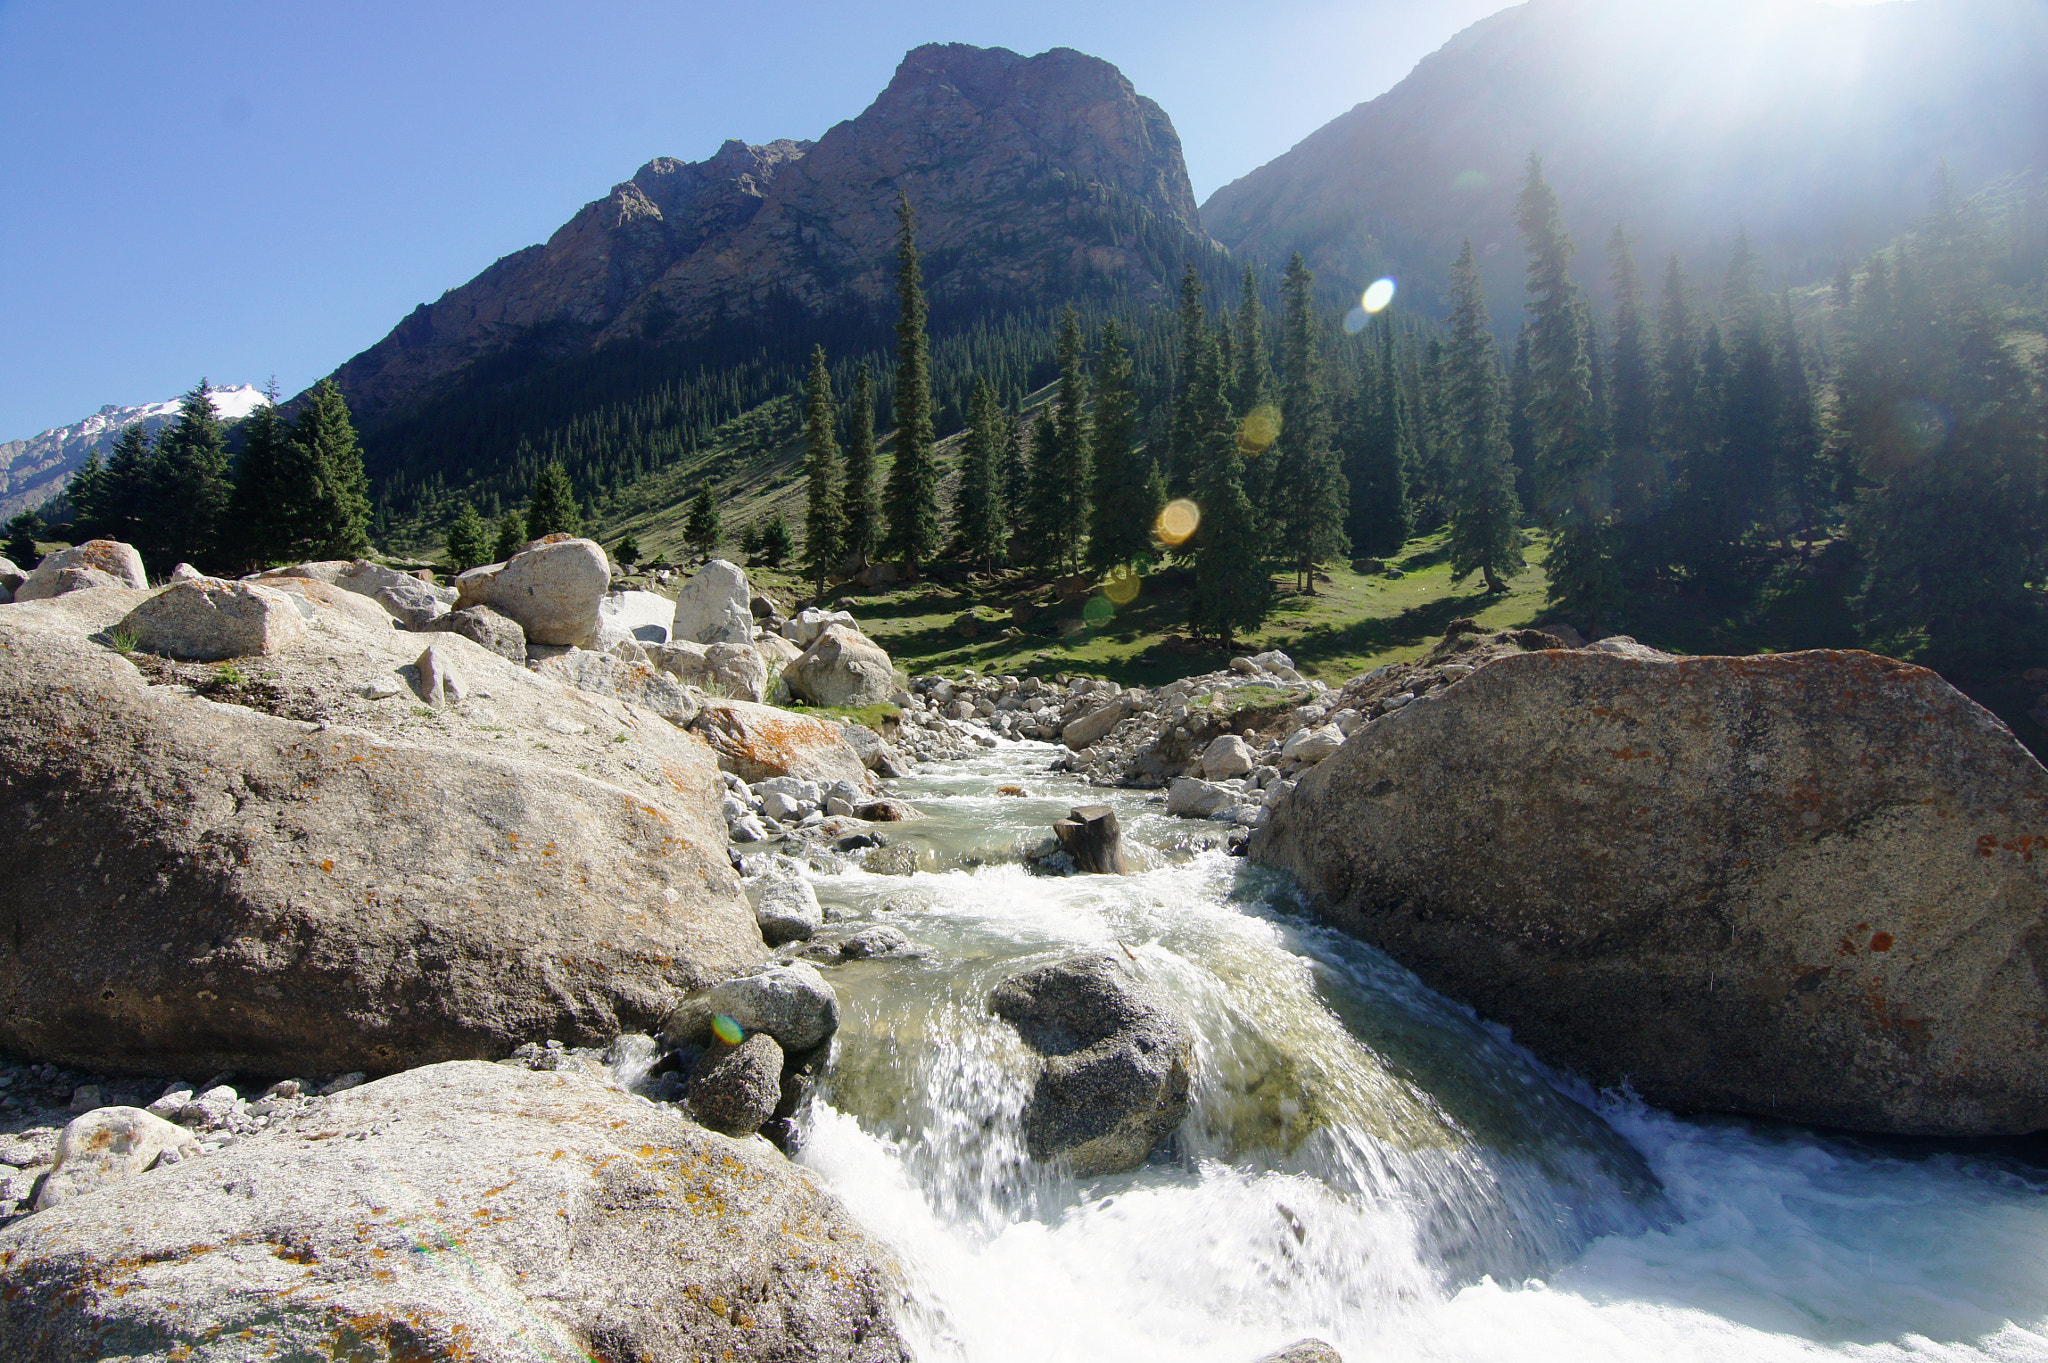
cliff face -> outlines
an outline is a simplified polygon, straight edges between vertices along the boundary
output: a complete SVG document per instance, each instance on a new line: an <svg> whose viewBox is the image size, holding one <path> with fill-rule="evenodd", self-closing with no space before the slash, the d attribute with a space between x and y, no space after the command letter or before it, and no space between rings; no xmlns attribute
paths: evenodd
<svg viewBox="0 0 2048 1363"><path fill-rule="evenodd" d="M1172 123L1110 64L1064 48L1031 57L957 44L923 46L907 55L889 86L867 110L812 142L780 141L758 148L731 141L701 164L659 158L571 219L545 243L503 258L473 280L409 314L385 339L344 365L337 376L357 413L372 420L400 411L504 347L541 345L563 355L626 336L691 334L789 299L808 312L885 301L891 282L898 193L908 193L916 208L932 298L1104 284L1146 290L1164 283L1094 207L1129 216L1147 214L1175 232L1199 235L1199 218Z"/></svg>
<svg viewBox="0 0 2048 1363"><path fill-rule="evenodd" d="M1945 159L1964 192L2048 163L2048 7L2026 0L1925 0L1861 7L1732 0L1717 7L1649 5L1637 0L1533 0L1474 25L1424 61L1394 89L1338 118L1274 161L1218 191L1202 206L1205 226L1228 248L1277 259L1298 248L1322 274L1361 285L1388 271L1414 283L1441 281L1465 236L1519 270L1522 258L1512 210L1529 152L1540 152L1581 250L1580 279L1605 278L1601 249L1617 222L1626 222L1647 272L1678 250L1696 275L1715 276L1738 229L1746 230L1778 282L1826 276L1843 257L1874 249L1924 210L1936 169Z"/></svg>

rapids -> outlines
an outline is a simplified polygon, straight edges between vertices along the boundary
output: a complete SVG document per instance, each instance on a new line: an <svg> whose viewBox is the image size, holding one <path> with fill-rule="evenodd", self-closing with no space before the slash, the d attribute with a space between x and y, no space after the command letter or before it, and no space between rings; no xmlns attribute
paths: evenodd
<svg viewBox="0 0 2048 1363"><path fill-rule="evenodd" d="M1243 1363L1306 1334L1333 1342L1348 1360L1509 1360L2048 1359L2048 1170L2006 1154L1872 1144L1761 1123L1681 1119L1561 1077L1374 950L1307 921L1289 882L1199 844L1212 825L1169 819L1146 793L1093 790L1046 769L1053 747L1009 744L896 784L930 818L891 827L892 842L918 848L924 869L912 877L872 875L829 855L810 875L830 917L899 927L926 955L828 966L844 1018L799 1154L903 1260L915 1305L908 1325L925 1360ZM1175 1140L1138 1173L1079 1181L1028 1160L1017 1128L1032 1060L983 1000L1001 978L1083 947L1117 950L1178 1004L1198 1033L1201 1068L1190 1114ZM1078 803L1113 803L1138 872L1130 877L1029 875L1018 855Z"/></svg>

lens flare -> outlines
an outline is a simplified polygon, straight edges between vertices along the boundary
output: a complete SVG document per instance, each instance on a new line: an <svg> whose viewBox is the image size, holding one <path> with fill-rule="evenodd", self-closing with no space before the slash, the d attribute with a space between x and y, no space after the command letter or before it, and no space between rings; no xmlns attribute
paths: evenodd
<svg viewBox="0 0 2048 1363"><path fill-rule="evenodd" d="M1114 607L1109 599L1104 595L1097 595L1090 598L1083 607L1082 617L1085 622L1092 627L1105 624L1114 616Z"/></svg>
<svg viewBox="0 0 2048 1363"><path fill-rule="evenodd" d="M711 1024L713 1032L719 1040L729 1045L738 1045L744 1038L744 1030L735 1019L727 1015L720 1014L714 1016Z"/></svg>
<svg viewBox="0 0 2048 1363"><path fill-rule="evenodd" d="M1261 404L1250 411L1241 423L1237 441L1240 452L1256 456L1272 445L1280 432L1281 420L1279 409L1274 404Z"/></svg>
<svg viewBox="0 0 2048 1363"><path fill-rule="evenodd" d="M1140 575L1130 564L1120 564L1111 570L1101 591L1111 604L1118 606L1128 605L1138 596L1140 588Z"/></svg>
<svg viewBox="0 0 2048 1363"><path fill-rule="evenodd" d="M1361 303L1363 310L1369 314L1377 314L1389 306L1393 300L1397 291L1396 281L1390 277L1383 277L1370 285L1364 292Z"/></svg>
<svg viewBox="0 0 2048 1363"><path fill-rule="evenodd" d="M1364 329L1370 322L1371 316L1363 307L1355 305L1349 310L1344 319L1343 324L1347 333L1355 335Z"/></svg>
<svg viewBox="0 0 2048 1363"><path fill-rule="evenodd" d="M1194 534L1200 523L1200 512L1196 503L1187 499L1175 499L1162 508L1155 523L1155 535L1166 546L1175 547L1184 543Z"/></svg>

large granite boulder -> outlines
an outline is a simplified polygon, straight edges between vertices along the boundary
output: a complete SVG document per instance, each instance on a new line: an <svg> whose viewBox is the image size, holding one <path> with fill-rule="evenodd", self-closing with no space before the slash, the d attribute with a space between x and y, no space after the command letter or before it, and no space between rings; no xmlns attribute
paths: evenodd
<svg viewBox="0 0 2048 1363"><path fill-rule="evenodd" d="M685 641L654 646L648 649L650 659L656 667L686 683L723 698L762 703L767 688L768 672L761 653L749 644L700 644Z"/></svg>
<svg viewBox="0 0 2048 1363"><path fill-rule="evenodd" d="M658 593L636 590L609 591L599 602L601 624L595 647L601 651L609 649L619 642L630 639L646 645L657 645L667 642L675 604Z"/></svg>
<svg viewBox="0 0 2048 1363"><path fill-rule="evenodd" d="M440 587L413 575L365 560L356 560L333 578L334 585L374 600L405 628L417 630L426 627L449 610L459 594L453 589Z"/></svg>
<svg viewBox="0 0 2048 1363"><path fill-rule="evenodd" d="M614 697L651 710L678 725L688 725L699 713L698 701L681 682L644 662L629 661L607 654L578 650L536 661L533 668L538 674L586 692Z"/></svg>
<svg viewBox="0 0 2048 1363"><path fill-rule="evenodd" d="M745 573L739 566L722 559L712 559L680 586L673 610L669 638L672 642L706 644L749 644L754 637L754 620L750 606L751 593Z"/></svg>
<svg viewBox="0 0 2048 1363"><path fill-rule="evenodd" d="M308 619L317 618L322 607L348 615L363 625L376 629L391 630L396 622L381 605L368 597L335 586L315 578L294 576L266 576L239 579L245 583L258 583L265 589L291 597Z"/></svg>
<svg viewBox="0 0 2048 1363"><path fill-rule="evenodd" d="M793 695L817 706L853 708L889 702L897 687L894 665L885 650L855 628L836 624L824 628L796 660L786 665L782 673Z"/></svg>
<svg viewBox="0 0 2048 1363"><path fill-rule="evenodd" d="M1537 1054L1603 1085L1627 1082L1662 1107L1746 1112L1867 1131L1949 1135L2032 1132L2048 1125L2048 773L1996 719L1924 669L1853 651L1677 660L1549 650L1501 658L1362 729L1280 801L1250 847L1257 860L1292 870L1322 914L1514 1031Z"/></svg>
<svg viewBox="0 0 2048 1363"><path fill-rule="evenodd" d="M1023 1119L1027 1150L1040 1161L1063 1158L1082 1176L1128 1171L1142 1165L1150 1152L1179 1126L1187 1111L1196 1055L1193 1033L1157 990L1134 975L1116 954L1090 952L1013 975L990 992L989 1008L1016 1028L1028 1046L1044 1059Z"/></svg>
<svg viewBox="0 0 2048 1363"><path fill-rule="evenodd" d="M526 635L516 620L488 606L477 605L447 612L420 626L420 630L456 633L518 665L524 665L527 657Z"/></svg>
<svg viewBox="0 0 2048 1363"><path fill-rule="evenodd" d="M177 581L131 610L114 629L132 638L141 651L181 660L212 661L282 653L305 640L307 622L293 596L259 585L200 577Z"/></svg>
<svg viewBox="0 0 2048 1363"><path fill-rule="evenodd" d="M313 610L302 645L264 660L265 687L237 705L216 704L113 651L107 634L142 594L106 588L0 610L0 917L0 1048L103 1072L375 1073L442 1059L500 1056L533 1039L590 1044L657 1022L685 993L749 969L767 954L726 855L722 779L707 747L649 710L547 681L454 634L435 634L432 647L463 684L434 710L418 705L420 638L299 596Z"/></svg>
<svg viewBox="0 0 2048 1363"><path fill-rule="evenodd" d="M201 1154L199 1142L189 1131L143 1109L118 1105L90 1110L66 1125L58 1140L52 1165L37 1193L35 1209L42 1210L163 1166L167 1167Z"/></svg>
<svg viewBox="0 0 2048 1363"><path fill-rule="evenodd" d="M709 700L692 725L692 731L704 739L718 756L719 766L749 783L780 776L794 776L826 785L843 780L865 788L868 780L861 758L847 742L837 723L745 701Z"/></svg>
<svg viewBox="0 0 2048 1363"><path fill-rule="evenodd" d="M51 598L66 590L91 585L124 587L134 589L146 588L149 584L139 553L131 546L115 540L95 539L46 555L14 591L15 602L24 602ZM105 574L111 581L101 582L76 575L87 572ZM68 570L75 570L73 579L67 584L64 576Z"/></svg>
<svg viewBox="0 0 2048 1363"><path fill-rule="evenodd" d="M908 1358L894 1320L905 1298L899 1270L812 1175L758 1142L731 1140L583 1075L468 1062L435 1065L349 1090L221 1153L120 1183L36 1214L0 1233L8 1287L0 1303L0 1355L15 1363L68 1363L88 1359L331 1359L421 1363L551 1358L633 1360L742 1357L776 1363L897 1363Z"/></svg>
<svg viewBox="0 0 2048 1363"><path fill-rule="evenodd" d="M529 644L591 648L597 643L602 621L601 603L610 584L609 560L601 546L588 539L570 538L538 543L504 563L472 569L457 577L455 609L486 605L519 623Z"/></svg>

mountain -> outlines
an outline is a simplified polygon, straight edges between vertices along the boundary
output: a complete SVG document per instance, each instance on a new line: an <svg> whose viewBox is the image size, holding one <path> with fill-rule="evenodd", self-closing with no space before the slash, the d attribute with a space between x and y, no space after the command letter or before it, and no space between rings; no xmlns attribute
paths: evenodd
<svg viewBox="0 0 2048 1363"><path fill-rule="evenodd" d="M58 494L90 453L96 450L104 455L122 430L138 424L153 434L175 420L181 401L180 397L138 406L105 405L84 420L24 439L0 443L0 519L25 509L36 508ZM239 421L268 400L262 391L247 385L211 389L212 400L223 419Z"/></svg>
<svg viewBox="0 0 2048 1363"><path fill-rule="evenodd" d="M1925 0L1844 8L1802 0L1725 0L1721 5L1660 5L1637 0L1532 0L1467 28L1387 93L1342 115L1272 162L1217 191L1202 207L1203 224L1227 248L1273 259L1299 249L1321 273L1354 288L1391 273L1428 299L1468 235L1482 251L1502 255L1490 285L1518 312L1521 253L1512 210L1529 152L1539 152L1581 250L1580 279L1605 279L1603 248L1617 222L1626 224L1647 273L1677 250L1695 277L1718 278L1738 230L1746 230L1773 283L1796 284L1829 275L1842 260L1881 246L1923 210L1943 160L1964 193L2048 166L2048 7L2035 0Z"/></svg>
<svg viewBox="0 0 2048 1363"><path fill-rule="evenodd" d="M603 348L715 341L722 335L773 336L835 316L868 323L892 311L897 197L906 192L914 203L935 324L1025 299L1037 304L1077 294L1163 296L1190 245L1208 249L1171 120L1107 62L1064 48L1027 58L1006 50L952 44L918 47L869 109L812 141L728 142L702 163L658 158L573 217L547 241L503 258L472 280L411 313L384 339L343 365L336 376L375 449L378 429L478 382L500 386Z"/></svg>

